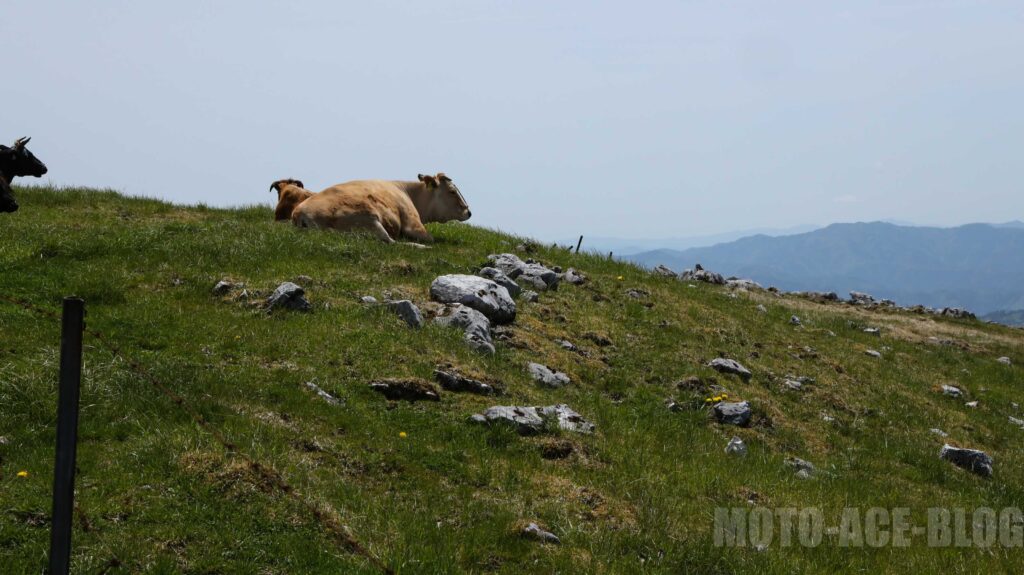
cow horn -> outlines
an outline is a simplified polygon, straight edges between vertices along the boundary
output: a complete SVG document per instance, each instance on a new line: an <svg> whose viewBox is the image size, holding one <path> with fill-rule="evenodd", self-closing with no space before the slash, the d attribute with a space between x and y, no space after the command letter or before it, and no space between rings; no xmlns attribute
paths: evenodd
<svg viewBox="0 0 1024 575"><path fill-rule="evenodd" d="M269 190L267 191L275 191L275 187L277 183L278 182L275 182L271 184Z"/></svg>
<svg viewBox="0 0 1024 575"><path fill-rule="evenodd" d="M21 137L23 138L18 138L15 142L14 147L19 148L21 148L25 146L30 141L31 137Z"/></svg>

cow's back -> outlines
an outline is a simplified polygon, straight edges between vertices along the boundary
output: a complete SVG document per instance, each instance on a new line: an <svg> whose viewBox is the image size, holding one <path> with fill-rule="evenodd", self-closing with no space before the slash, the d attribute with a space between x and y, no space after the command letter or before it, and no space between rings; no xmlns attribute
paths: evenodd
<svg viewBox="0 0 1024 575"><path fill-rule="evenodd" d="M385 180L357 180L343 183L327 188L303 202L293 212L293 223L305 227L335 228L341 230L361 228L370 219L378 220L392 237L397 237L403 228L403 221L411 217L418 219L418 214L408 195L399 188L394 182Z"/></svg>

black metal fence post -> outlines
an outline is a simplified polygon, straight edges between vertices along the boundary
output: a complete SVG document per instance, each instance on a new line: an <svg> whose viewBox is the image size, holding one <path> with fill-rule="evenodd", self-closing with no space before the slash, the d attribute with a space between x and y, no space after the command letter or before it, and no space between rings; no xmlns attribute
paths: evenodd
<svg viewBox="0 0 1024 575"><path fill-rule="evenodd" d="M84 325L84 302L81 298L64 298L63 307L56 452L54 476L49 573L53 575L65 575L69 573L70 563L72 522L80 389L82 361L82 345Z"/></svg>

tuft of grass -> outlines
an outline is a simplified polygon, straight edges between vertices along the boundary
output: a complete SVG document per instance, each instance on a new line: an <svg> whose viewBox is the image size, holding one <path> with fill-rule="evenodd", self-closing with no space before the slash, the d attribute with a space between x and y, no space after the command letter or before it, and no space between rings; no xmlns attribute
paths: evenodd
<svg viewBox="0 0 1024 575"><path fill-rule="evenodd" d="M844 507L910 507L919 518L929 506L1006 508L1024 501L1023 431L1007 422L1021 394L1024 341L1020 331L976 322L869 311L752 291L733 298L722 288L669 280L595 254L579 254L465 224L430 225L437 242L429 251L384 244L366 236L302 230L273 222L269 208L186 207L104 191L34 187L15 190L23 209L0 219L0 294L56 311L63 296L77 294L87 300L88 323L123 351L116 357L91 336L86 336L73 568L75 572L242 573L379 572L370 559L341 545L328 526L349 533L367 552L397 572L519 572L525 563L538 572L711 573L1022 571L1020 549L928 549L919 537L909 549L817 547L717 548L711 542L715 506L817 507L834 523ZM4 573L39 572L45 565L53 455L59 327L53 320L0 301L0 559ZM360 305L358 296L391 294L425 304L434 276L475 271L490 253L514 251L523 244L543 263L582 270L591 280L520 304L518 319L492 357L469 351L458 332L434 325L413 331L388 310ZM466 418L495 404L544 405L564 402L598 425L594 436L552 430L525 438L506 428L470 426ZM367 385L388 378L430 380L435 367L447 364L501 385L498 398L442 392L441 402L390 402ZM711 383L754 406L752 427L739 429L715 424L703 402ZM943 441L986 450L996 459L995 478L985 481L936 458ZM303 275L313 313L263 312L252 302ZM524 369L531 360L568 373L574 383L557 391L535 385ZM754 371L749 382L716 373L704 365L723 353ZM537 544L517 535L523 521L541 524L562 538L559 546ZM206 428L129 366L135 360L206 421ZM812 481L798 481L782 462L788 455L810 460L822 472ZM244 283L253 300L211 294L212 285L224 277ZM973 410L934 391L938 383L956 384L981 404ZM814 377L804 392L786 391L780 384L784 374ZM750 447L747 458L726 457L722 449L734 434ZM312 381L339 401L329 404L307 387ZM884 328L881 339L862 333L864 324ZM625 295L631 287L650 293L640 300ZM884 349L881 360L864 355L866 348ZM935 426L951 434L945 441L927 431ZM687 407L677 412L665 408L667 398ZM1003 354L1015 360L1012 368L993 361ZM581 351L563 350L559 339L571 340ZM803 318L803 329L788 324L793 313ZM236 446L226 451L211 429Z"/></svg>

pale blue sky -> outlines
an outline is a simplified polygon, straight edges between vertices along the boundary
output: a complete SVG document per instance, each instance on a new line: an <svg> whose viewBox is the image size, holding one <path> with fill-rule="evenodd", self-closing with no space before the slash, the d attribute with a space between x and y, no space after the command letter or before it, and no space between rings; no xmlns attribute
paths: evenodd
<svg viewBox="0 0 1024 575"><path fill-rule="evenodd" d="M178 201L230 205L271 201L270 181L297 176L312 190L355 178L413 179L418 172L445 171L456 180L474 211L473 223L554 240L579 234L631 237L687 236L740 229L890 218L939 225L1024 218L1024 2L868 2L461 2L56 2L36 0L5 4L0 22L5 72L0 107L1 141L33 135L32 150L49 165L51 183L98 186Z"/></svg>

